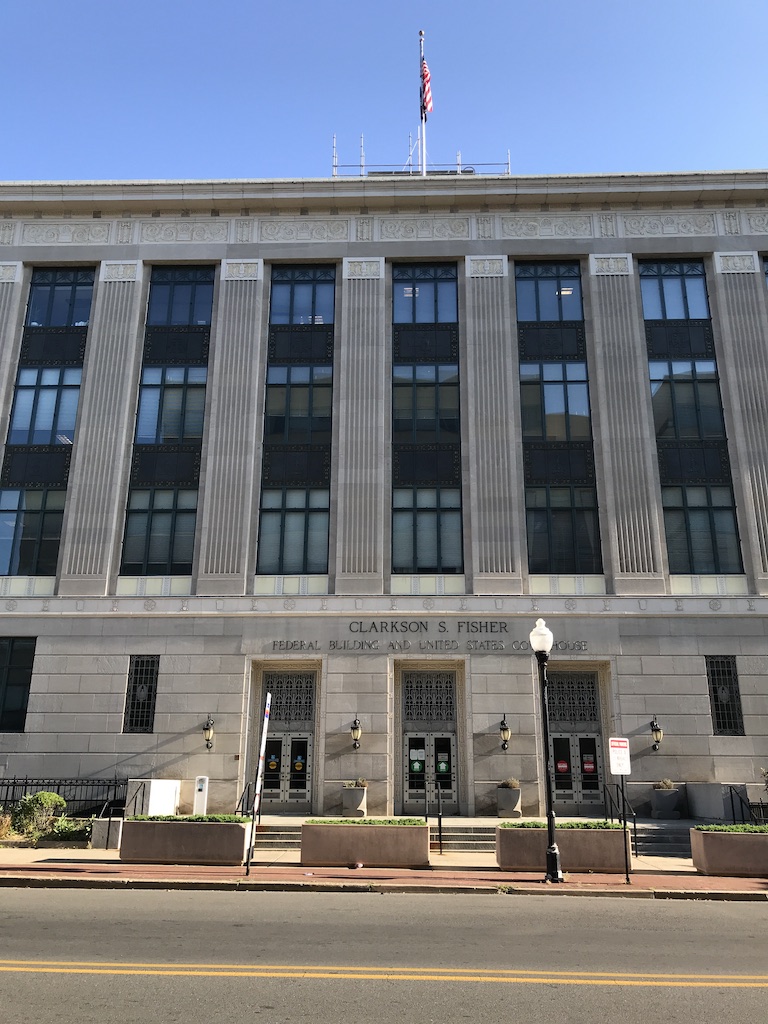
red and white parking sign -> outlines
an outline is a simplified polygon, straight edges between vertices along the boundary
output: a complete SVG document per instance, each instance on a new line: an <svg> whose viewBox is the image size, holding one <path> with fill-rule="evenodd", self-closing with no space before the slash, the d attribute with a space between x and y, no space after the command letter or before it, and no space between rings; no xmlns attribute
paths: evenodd
<svg viewBox="0 0 768 1024"><path fill-rule="evenodd" d="M612 775L631 775L631 768L629 746L629 739L622 737L609 737L609 749L610 771Z"/></svg>

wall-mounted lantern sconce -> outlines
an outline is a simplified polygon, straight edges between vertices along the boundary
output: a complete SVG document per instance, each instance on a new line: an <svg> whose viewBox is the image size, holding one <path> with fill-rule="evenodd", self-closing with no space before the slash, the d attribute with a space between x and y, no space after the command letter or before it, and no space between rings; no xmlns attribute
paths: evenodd
<svg viewBox="0 0 768 1024"><path fill-rule="evenodd" d="M355 718L351 726L350 730L353 742L353 747L356 751L360 746L360 740L362 733L362 727L359 718Z"/></svg>
<svg viewBox="0 0 768 1024"><path fill-rule="evenodd" d="M653 739L652 749L657 752L663 739L663 731L659 724L655 715L650 723L650 728Z"/></svg>
<svg viewBox="0 0 768 1024"><path fill-rule="evenodd" d="M502 750L506 750L508 749L511 731L506 719L506 715L504 712L499 729L499 734L502 742L501 743Z"/></svg>
<svg viewBox="0 0 768 1024"><path fill-rule="evenodd" d="M214 727L214 721L210 713L209 713L206 721L203 726L203 733L207 749L211 749L213 745Z"/></svg>

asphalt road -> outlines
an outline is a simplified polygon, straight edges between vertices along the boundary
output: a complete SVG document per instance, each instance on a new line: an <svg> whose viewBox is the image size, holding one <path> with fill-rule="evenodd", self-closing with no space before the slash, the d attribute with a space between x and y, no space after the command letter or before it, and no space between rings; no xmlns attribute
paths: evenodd
<svg viewBox="0 0 768 1024"><path fill-rule="evenodd" d="M764 904L492 895L195 892L0 889L0 1020L5 1024L79 1024L260 1021L271 1024L354 1022L358 1024L426 1024L484 1020L531 1024L641 1024L653 1020L723 1024L765 1021L768 992L768 909Z"/></svg>

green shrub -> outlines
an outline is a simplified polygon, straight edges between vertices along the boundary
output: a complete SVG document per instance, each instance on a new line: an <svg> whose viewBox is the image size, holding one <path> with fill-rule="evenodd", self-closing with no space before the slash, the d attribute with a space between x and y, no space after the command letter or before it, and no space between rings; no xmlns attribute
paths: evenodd
<svg viewBox="0 0 768 1024"><path fill-rule="evenodd" d="M520 790L520 782L517 778L511 777L499 782L497 788L504 789L511 789Z"/></svg>
<svg viewBox="0 0 768 1024"><path fill-rule="evenodd" d="M697 825L693 827L699 831L737 833L768 833L768 825L758 825L743 823L725 824L727 825L709 824Z"/></svg>
<svg viewBox="0 0 768 1024"><path fill-rule="evenodd" d="M156 815L152 816L142 815L129 816L126 820L133 821L155 821L178 822L204 822L237 823L243 824L251 821L251 817L232 814L211 814L207 815L192 815L188 816L168 815Z"/></svg>
<svg viewBox="0 0 768 1024"><path fill-rule="evenodd" d="M556 826L556 830L575 829L620 829L624 827L619 823L603 820L585 819L578 821L557 821ZM543 829L547 828L547 822L533 820L527 821L512 822L506 821L499 823L499 828L526 828Z"/></svg>
<svg viewBox="0 0 768 1024"><path fill-rule="evenodd" d="M675 783L671 779L664 778L654 783L653 787L655 790L659 790L670 791L676 789Z"/></svg>
<svg viewBox="0 0 768 1024"><path fill-rule="evenodd" d="M305 824L330 825L377 825L398 826L405 825L410 826L427 824L423 818L370 818L340 819L325 818L321 819L310 819Z"/></svg>
<svg viewBox="0 0 768 1024"><path fill-rule="evenodd" d="M46 841L70 842L87 842L91 840L92 826L92 819L75 819L61 817L52 819L49 826L39 838Z"/></svg>
<svg viewBox="0 0 768 1024"><path fill-rule="evenodd" d="M18 833L34 838L47 831L55 817L60 817L65 812L66 804L64 798L57 794L45 791L25 795L13 809L11 819L13 829Z"/></svg>
<svg viewBox="0 0 768 1024"><path fill-rule="evenodd" d="M4 812L4 808L0 807L0 840L8 838L12 831L12 822L11 815Z"/></svg>

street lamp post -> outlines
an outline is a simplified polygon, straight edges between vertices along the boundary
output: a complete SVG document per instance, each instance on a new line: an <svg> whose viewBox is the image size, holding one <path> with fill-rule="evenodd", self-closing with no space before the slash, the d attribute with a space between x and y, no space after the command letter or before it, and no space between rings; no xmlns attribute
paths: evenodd
<svg viewBox="0 0 768 1024"><path fill-rule="evenodd" d="M553 767L550 754L547 662L554 640L552 632L547 628L544 620L539 618L529 637L531 647L537 659L542 711L542 729L546 771L546 806L548 837L548 844L546 854L546 872L545 881L559 883L564 881L560 860L560 855L555 835L554 784Z"/></svg>

